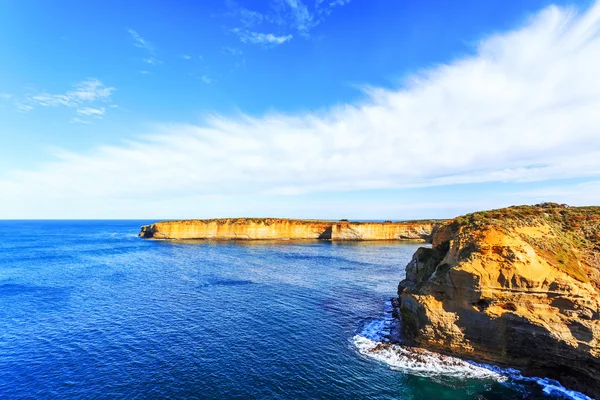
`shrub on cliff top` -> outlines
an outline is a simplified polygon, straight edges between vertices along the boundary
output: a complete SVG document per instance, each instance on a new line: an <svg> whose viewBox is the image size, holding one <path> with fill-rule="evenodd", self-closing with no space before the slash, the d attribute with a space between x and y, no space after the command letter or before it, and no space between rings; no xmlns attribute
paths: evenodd
<svg viewBox="0 0 600 400"><path fill-rule="evenodd" d="M508 233L513 232L516 227L547 225L552 228L552 233L543 237L535 237L520 233L521 238L526 241L554 267L583 282L590 282L590 272L596 276L600 268L595 261L595 253L600 252L600 207L591 206L587 207L571 207L564 204L551 203L547 202L535 205L513 206L501 209L477 212L458 217L449 222L454 232L458 232L460 227L468 231L485 227L491 227ZM597 284L597 279L591 279Z"/></svg>

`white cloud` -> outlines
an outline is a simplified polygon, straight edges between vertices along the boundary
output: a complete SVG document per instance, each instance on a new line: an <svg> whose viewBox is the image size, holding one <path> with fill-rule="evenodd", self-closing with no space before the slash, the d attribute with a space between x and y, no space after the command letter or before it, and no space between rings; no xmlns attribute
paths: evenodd
<svg viewBox="0 0 600 400"><path fill-rule="evenodd" d="M8 93L0 93L0 100L8 100L12 98L12 95Z"/></svg>
<svg viewBox="0 0 600 400"><path fill-rule="evenodd" d="M102 118L105 113L105 109L104 107L96 108L88 107L84 107L76 110L77 114L87 116L92 116L98 118Z"/></svg>
<svg viewBox="0 0 600 400"><path fill-rule="evenodd" d="M78 83L73 91L67 92L67 96L71 97L74 100L79 102L88 101L107 101L115 89L114 87L106 87L102 82L97 79L88 79L88 80Z"/></svg>
<svg viewBox="0 0 600 400"><path fill-rule="evenodd" d="M117 146L103 146L86 153L61 152L57 161L37 170L14 172L9 179L0 182L3 217L52 217L68 211L77 216L91 216L90 208L97 207L108 217L119 211L138 216L143 202L146 215L165 215L176 209L191 212L210 205L219 208L215 197L288 194L385 188L401 188L483 182L522 182L569 178L597 179L600 175L600 80L596 77L600 66L600 6L600 2L579 15L574 9L551 7L544 10L521 29L489 37L479 44L476 54L418 73L398 89L369 88L365 101L319 112L288 115L274 113L259 117L240 115L234 117L214 116L203 125L165 124L154 135ZM37 200L43 196L45 200L41 209Z"/></svg>
<svg viewBox="0 0 600 400"><path fill-rule="evenodd" d="M133 40L134 47L135 46L152 52L156 51L154 45L140 36L137 31L136 31L132 29L128 29L128 32Z"/></svg>
<svg viewBox="0 0 600 400"><path fill-rule="evenodd" d="M208 84L212 83L212 79L210 79L207 75L203 75L201 78L201 79L204 83Z"/></svg>
<svg viewBox="0 0 600 400"><path fill-rule="evenodd" d="M75 117L69 120L70 123L86 124L90 124L91 122L87 120L83 120L79 118Z"/></svg>
<svg viewBox="0 0 600 400"><path fill-rule="evenodd" d="M231 30L238 35L240 39L243 43L247 43L267 45L277 45L282 44L292 39L293 37L290 33L290 35L279 36L269 33L261 33L244 30L236 29Z"/></svg>
<svg viewBox="0 0 600 400"><path fill-rule="evenodd" d="M18 111L23 112L31 111L36 106L77 108L77 113L82 115L82 112L92 112L89 110L95 110L97 116L103 115L105 107L95 108L91 108L85 105L99 103L109 103L111 95L117 89L107 86L97 79L93 78L75 84L73 89L64 93L58 94L51 94L45 92L28 96L26 102L16 102L15 105Z"/></svg>
<svg viewBox="0 0 600 400"><path fill-rule="evenodd" d="M261 23L266 19L268 19L268 17L258 12L250 10L240 5L234 1L230 0L226 2L228 7L231 12L226 15L233 17L239 18L240 22L247 27L251 27Z"/></svg>
<svg viewBox="0 0 600 400"><path fill-rule="evenodd" d="M79 107L83 102L108 101L115 88L105 86L102 82L97 79L89 79L75 85L75 89L62 94L53 94L43 93L36 95L30 96L31 101L39 105L49 107L63 106L70 107Z"/></svg>
<svg viewBox="0 0 600 400"><path fill-rule="evenodd" d="M22 113L27 112L33 110L34 107L28 104L26 104L17 101L16 103L15 101L15 106L17 110L17 111Z"/></svg>
<svg viewBox="0 0 600 400"><path fill-rule="evenodd" d="M315 5L315 7L319 12L324 13L330 13L333 8L337 6L343 6L349 4L351 0L316 0Z"/></svg>
<svg viewBox="0 0 600 400"><path fill-rule="evenodd" d="M192 58L191 56L186 54L187 55L183 55L182 58L186 60L190 60Z"/></svg>
<svg viewBox="0 0 600 400"><path fill-rule="evenodd" d="M351 2L348 0L316 0L314 4L314 9L312 10L301 0L278 0L280 4L284 5L283 17L279 13L279 18L275 19L279 24L288 25L296 30L303 36L309 36L309 31L321 23L330 15L335 7L339 6L343 6Z"/></svg>
<svg viewBox="0 0 600 400"><path fill-rule="evenodd" d="M309 7L303 0L272 0L270 9L264 13L257 12L240 6L237 2L231 0L226 2L230 12L224 15L238 19L243 28L236 27L230 31L237 33L243 43L267 44L280 44L290 40L293 36L289 33L280 35L259 33L253 28L258 25L276 25L279 30L295 31L302 36L306 37L310 36L310 31L322 22L330 15L335 7L348 4L351 0L316 0L313 7Z"/></svg>
<svg viewBox="0 0 600 400"><path fill-rule="evenodd" d="M314 16L309 10L307 6L300 0L282 0L289 8L288 12L291 17L291 23L296 29L302 33L307 33L313 26L317 24Z"/></svg>
<svg viewBox="0 0 600 400"><path fill-rule="evenodd" d="M153 57L148 57L150 58L144 58L142 61L145 63L152 65L156 65L160 63L157 59Z"/></svg>
<svg viewBox="0 0 600 400"><path fill-rule="evenodd" d="M134 46L144 50L148 56L142 58L142 62L152 65L157 65L161 63L156 56L156 47L150 42L140 36L137 31L128 28L128 32L133 40Z"/></svg>

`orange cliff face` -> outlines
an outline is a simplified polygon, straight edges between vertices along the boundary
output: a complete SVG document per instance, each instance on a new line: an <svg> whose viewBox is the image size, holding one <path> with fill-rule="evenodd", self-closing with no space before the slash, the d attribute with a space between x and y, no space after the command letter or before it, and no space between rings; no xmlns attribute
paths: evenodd
<svg viewBox="0 0 600 400"><path fill-rule="evenodd" d="M351 222L341 221L333 224L331 239L334 240L423 240L429 242L434 231L440 223L433 221L386 222Z"/></svg>
<svg viewBox="0 0 600 400"><path fill-rule="evenodd" d="M523 206L470 214L444 223L433 236L433 248L420 248L406 268L406 279L399 284L400 309L405 336L417 345L470 358L516 367L528 373L556 378L572 389L583 391L600 399L600 207L570 207L550 203L536 206Z"/></svg>
<svg viewBox="0 0 600 400"><path fill-rule="evenodd" d="M277 239L281 240L296 239L347 240L414 240L429 241L432 234L440 222L436 221L380 222L363 222L279 219L269 218L230 218L225 219L163 221L142 227L139 236L146 238L163 239L202 239L259 240Z"/></svg>

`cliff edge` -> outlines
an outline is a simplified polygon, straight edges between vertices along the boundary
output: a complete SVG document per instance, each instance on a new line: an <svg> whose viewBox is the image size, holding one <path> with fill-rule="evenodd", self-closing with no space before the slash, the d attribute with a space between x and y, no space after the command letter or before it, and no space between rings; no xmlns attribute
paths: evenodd
<svg viewBox="0 0 600 400"><path fill-rule="evenodd" d="M442 352L518 368L526 373L552 377L575 389L600 399L600 207L572 207L550 203L534 206L521 206L470 214L445 222L432 236L432 248L419 248L406 268L406 279L400 282L398 290L405 336L414 344Z"/></svg>
<svg viewBox="0 0 600 400"><path fill-rule="evenodd" d="M274 218L226 218L222 219L163 221L142 227L139 236L146 238L165 239L229 239L244 240L289 239L353 240L420 240L430 242L433 233L442 221L425 220L421 221L391 222L352 222L345 220L338 221L282 219Z"/></svg>

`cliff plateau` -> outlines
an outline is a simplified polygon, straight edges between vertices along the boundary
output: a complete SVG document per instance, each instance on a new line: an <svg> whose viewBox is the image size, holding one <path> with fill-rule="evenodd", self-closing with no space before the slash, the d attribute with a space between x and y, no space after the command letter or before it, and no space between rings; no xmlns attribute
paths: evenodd
<svg viewBox="0 0 600 400"><path fill-rule="evenodd" d="M338 221L282 219L272 218L226 218L221 219L166 221L159 222L142 227L139 236L146 238L165 239L228 239L247 240L270 239L311 239L334 240L415 240L430 241L432 234L440 223L440 221L372 222L352 222L344 220Z"/></svg>
<svg viewBox="0 0 600 400"><path fill-rule="evenodd" d="M518 368L526 373L552 377L575 389L600 399L600 207L571 207L550 203L534 206L521 206L470 214L445 222L432 234L432 248L419 248L406 268L406 279L399 283L398 292L405 336L413 344L441 352Z"/></svg>

